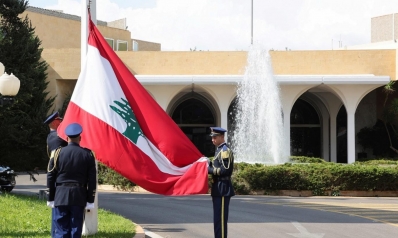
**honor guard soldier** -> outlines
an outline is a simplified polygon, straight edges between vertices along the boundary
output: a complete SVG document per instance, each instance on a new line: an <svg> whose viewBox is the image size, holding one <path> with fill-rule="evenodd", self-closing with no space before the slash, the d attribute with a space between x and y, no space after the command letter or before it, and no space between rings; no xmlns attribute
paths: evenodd
<svg viewBox="0 0 398 238"><path fill-rule="evenodd" d="M233 153L226 143L224 137L226 130L220 127L210 127L211 131L212 142L216 147L215 155L213 161L209 162L208 173L212 175L212 180L211 193L213 205L214 238L227 238L227 226L229 210L229 205L231 197L235 195L231 180L231 174L232 176L234 162Z"/></svg>
<svg viewBox="0 0 398 238"><path fill-rule="evenodd" d="M44 122L44 124L48 124L49 128L50 128L50 132L47 137L47 153L50 159L51 155L51 152L53 152L59 147L63 147L67 145L67 142L60 138L57 134L57 129L61 122L62 122L62 118L60 117L58 112L56 112L47 117L47 118Z"/></svg>
<svg viewBox="0 0 398 238"><path fill-rule="evenodd" d="M54 113L47 117L47 118L44 122L44 124L46 124L49 126L50 130L49 134L48 134L46 142L47 142L47 152L49 159L52 156L57 148L66 146L67 142L58 136L57 131L57 129L62 121L62 118L60 117L58 112L54 112ZM53 237L55 230L55 225L53 220L54 214L54 209L52 209L52 215L51 234Z"/></svg>
<svg viewBox="0 0 398 238"><path fill-rule="evenodd" d="M49 193L47 205L54 208L55 234L53 237L69 237L74 238L81 237L84 218L84 209L94 208L94 202L96 190L96 168L94 155L91 150L80 147L82 128L78 123L72 123L66 127L65 132L68 142L67 146L56 149L53 158L51 158L48 166L47 181L47 186L49 189Z"/></svg>

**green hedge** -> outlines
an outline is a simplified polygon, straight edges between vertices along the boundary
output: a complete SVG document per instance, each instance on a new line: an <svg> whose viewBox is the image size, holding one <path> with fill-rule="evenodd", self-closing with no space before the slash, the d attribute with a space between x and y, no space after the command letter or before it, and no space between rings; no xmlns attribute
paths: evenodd
<svg viewBox="0 0 398 238"><path fill-rule="evenodd" d="M233 177L232 181L237 194L248 194L253 191L260 190L267 192L281 190L297 190L299 191L308 190L312 191L313 195L323 195L327 194L338 195L340 191L394 191L398 190L398 161L393 161L384 159L361 162L357 162L353 164L342 164L326 162L319 158L299 157L292 157L291 162L280 165L248 164L249 163L235 163ZM135 184L102 164L98 162L98 178L99 184L109 184L123 190L130 190Z"/></svg>
<svg viewBox="0 0 398 238"><path fill-rule="evenodd" d="M313 192L313 195L324 195L328 191L337 196L340 191L396 191L398 188L398 168L395 163L388 163L384 160L379 163L376 161L365 163L357 163L349 165L325 162L319 163L320 162L309 163L305 160L305 164L288 163L281 165L260 165L258 164L252 165L244 163L235 164L235 170L233 176L233 182L238 194L246 194L251 191L262 190L266 191L287 190L309 190Z"/></svg>
<svg viewBox="0 0 398 238"><path fill-rule="evenodd" d="M113 170L109 168L101 163L98 163L98 184L103 184L112 185L117 188L123 190L129 190L135 186L137 184L135 184L122 176Z"/></svg>
<svg viewBox="0 0 398 238"><path fill-rule="evenodd" d="M290 162L293 163L326 163L326 161L320 158L311 157L299 156L291 156L290 158Z"/></svg>

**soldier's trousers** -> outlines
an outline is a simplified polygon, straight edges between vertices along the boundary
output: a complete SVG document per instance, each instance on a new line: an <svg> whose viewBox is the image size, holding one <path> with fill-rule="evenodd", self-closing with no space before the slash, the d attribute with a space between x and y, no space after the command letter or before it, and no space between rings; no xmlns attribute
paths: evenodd
<svg viewBox="0 0 398 238"><path fill-rule="evenodd" d="M84 212L85 208L82 206L57 206L53 209L55 210L55 218L54 216L55 224L55 238L66 238L64 237L73 238L81 238L82 234L82 229L84 220Z"/></svg>
<svg viewBox="0 0 398 238"><path fill-rule="evenodd" d="M54 218L55 218L55 212L54 208L50 209L52 210L51 215L51 237L55 237L55 226L56 226Z"/></svg>
<svg viewBox="0 0 398 238"><path fill-rule="evenodd" d="M229 205L231 197L230 196L224 197L217 197L213 196L212 198L213 206L213 213L214 233L214 237L217 238L227 238L227 228L229 209Z"/></svg>

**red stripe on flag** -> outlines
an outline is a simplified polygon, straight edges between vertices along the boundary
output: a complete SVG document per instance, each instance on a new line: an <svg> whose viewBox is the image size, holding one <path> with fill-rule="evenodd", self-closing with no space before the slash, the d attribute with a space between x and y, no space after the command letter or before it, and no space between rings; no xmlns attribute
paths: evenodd
<svg viewBox="0 0 398 238"><path fill-rule="evenodd" d="M206 163L196 163L185 173L181 176L175 176L161 172L151 159L122 134L117 131L104 122L80 108L79 106L70 101L66 115L62 124L66 125L70 123L77 122L81 124L83 128L81 146L89 148L95 152L97 159L106 165L145 189L151 192L166 195L185 195L203 193L207 193L207 180L198 180L203 174L207 174L207 168Z"/></svg>

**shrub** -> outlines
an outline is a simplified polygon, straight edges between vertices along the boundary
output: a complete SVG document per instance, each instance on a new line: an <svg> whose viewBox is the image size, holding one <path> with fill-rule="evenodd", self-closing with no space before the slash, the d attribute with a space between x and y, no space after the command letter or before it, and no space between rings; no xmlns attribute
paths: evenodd
<svg viewBox="0 0 398 238"><path fill-rule="evenodd" d="M99 162L98 165L98 184L105 184L112 185L117 188L123 190L129 190L133 188L133 187L137 185L106 166Z"/></svg>
<svg viewBox="0 0 398 238"><path fill-rule="evenodd" d="M312 191L313 195L325 195L331 192L331 195L338 195L340 191L348 190L367 191L396 191L398 188L398 169L397 162L384 160L355 163L350 165L325 162L321 162L316 158L309 158L301 157L298 161L313 161L312 163L300 164L288 163L281 165L261 165L257 164L253 165L245 163L235 164L235 169L233 177L236 181L234 181L234 185L239 193L247 194L251 191L262 190L266 191L285 190L308 190Z"/></svg>
<svg viewBox="0 0 398 238"><path fill-rule="evenodd" d="M393 161L384 159L361 162L357 162L353 164L342 164L326 162L319 158L297 157L292 157L292 161L298 161L301 163L288 163L280 165L249 164L243 162L234 164L234 171L232 177L232 183L237 194L249 194L252 192L260 190L268 191L285 190L311 190L313 195L326 195L330 193L332 195L338 195L340 191L356 190L357 191L396 191L398 188L398 161ZM98 180L99 184L109 184L123 190L130 190L135 184L99 162L98 164ZM211 182L211 176L209 176L209 186Z"/></svg>
<svg viewBox="0 0 398 238"><path fill-rule="evenodd" d="M322 159L320 158L309 157L301 156L291 156L290 158L290 162L295 163L324 163L326 162Z"/></svg>

